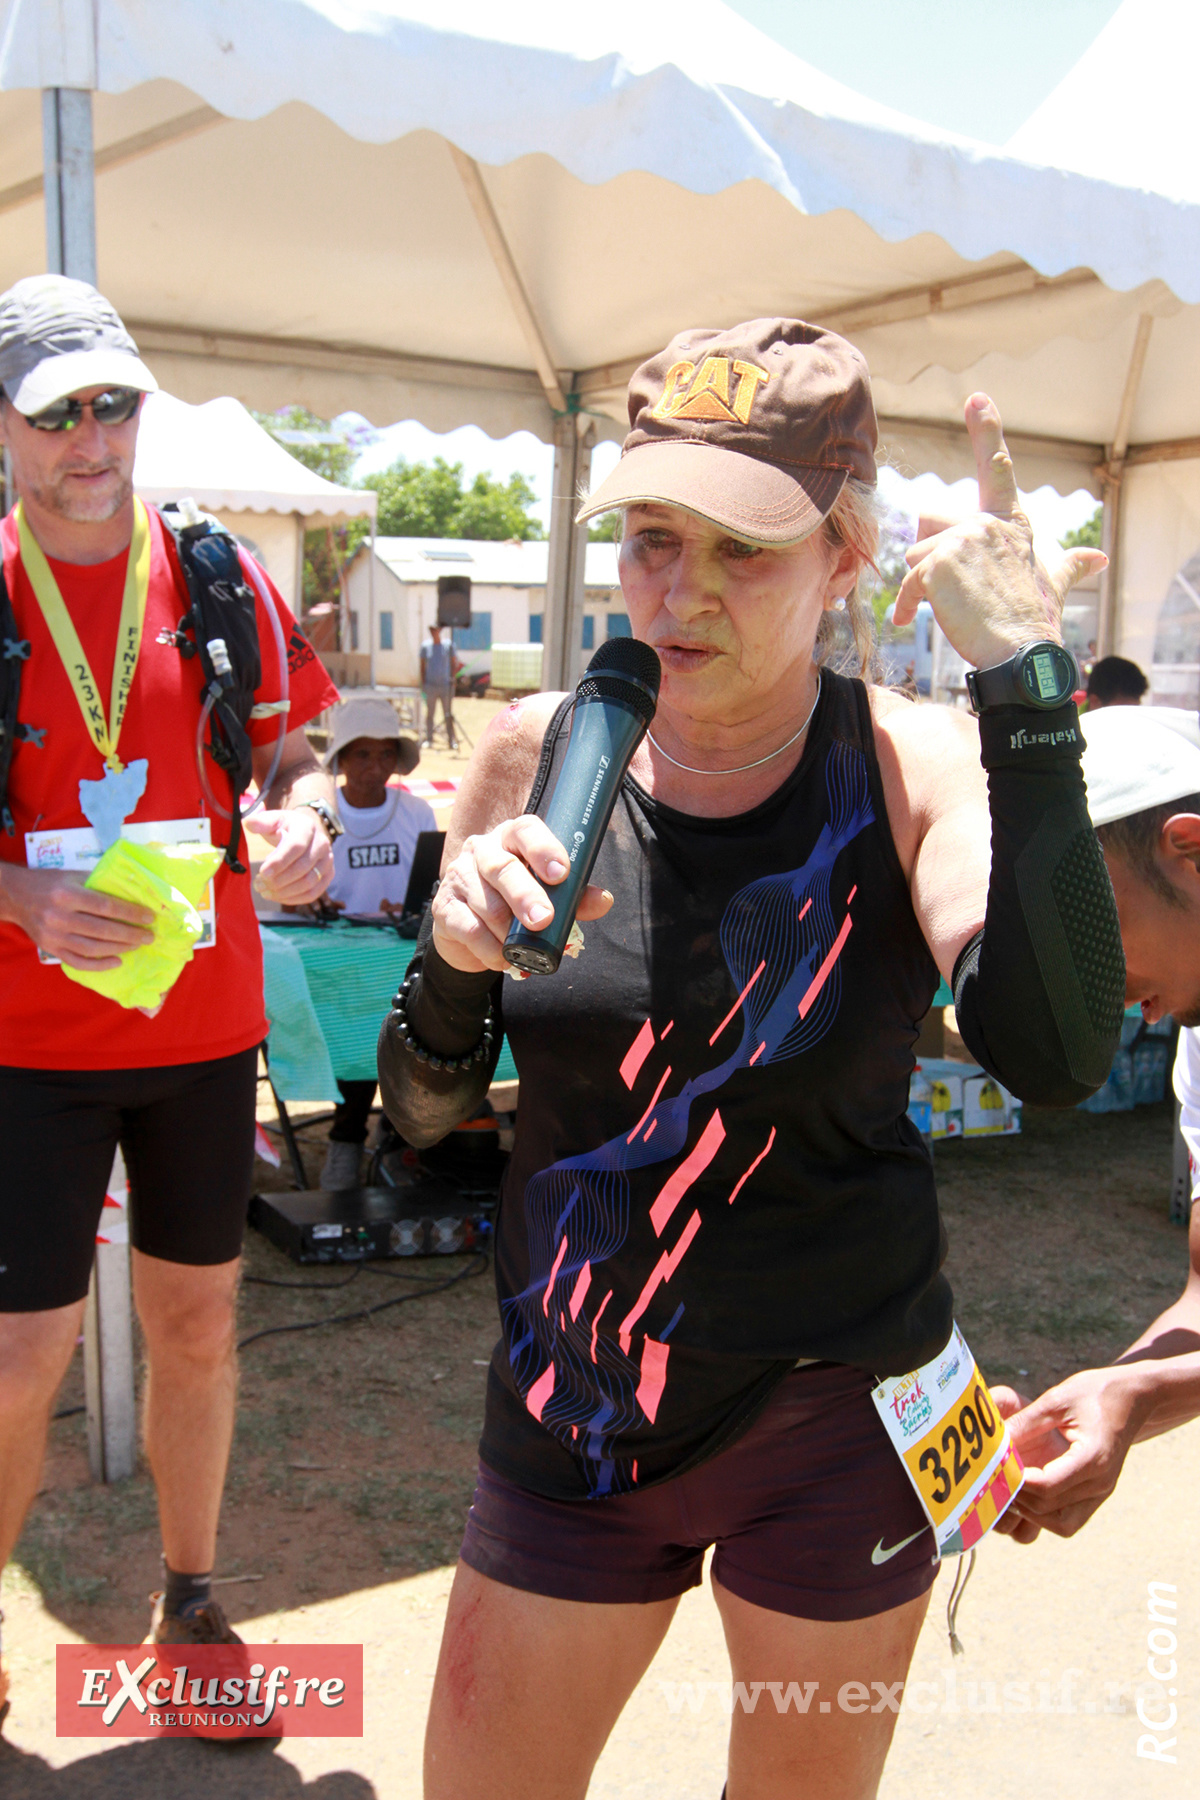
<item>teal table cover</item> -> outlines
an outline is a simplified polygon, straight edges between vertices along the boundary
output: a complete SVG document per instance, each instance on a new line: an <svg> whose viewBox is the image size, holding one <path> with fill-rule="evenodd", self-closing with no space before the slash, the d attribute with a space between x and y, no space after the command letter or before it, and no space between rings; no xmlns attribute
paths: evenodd
<svg viewBox="0 0 1200 1800"><path fill-rule="evenodd" d="M400 938L394 930L336 921L325 927L263 927L265 1004L270 1027L268 1050L274 1087L283 1100L338 1101L335 1079L363 1080L376 1078L376 1048L380 1027L415 951L415 940ZM512 1053L505 1040L494 1079L500 1082L518 1079ZM321 1045L313 1041L314 1026Z"/></svg>

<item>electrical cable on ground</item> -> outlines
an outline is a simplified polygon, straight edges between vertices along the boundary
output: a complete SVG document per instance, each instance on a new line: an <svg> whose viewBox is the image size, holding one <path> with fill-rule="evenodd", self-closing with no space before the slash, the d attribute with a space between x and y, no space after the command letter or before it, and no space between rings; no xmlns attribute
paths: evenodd
<svg viewBox="0 0 1200 1800"><path fill-rule="evenodd" d="M423 1290L394 1297L367 1307L318 1319L261 1329L239 1340L236 1347L240 1350L261 1339L365 1319L390 1308L446 1291L461 1282L482 1275L489 1265L486 1252L475 1252L467 1267L446 1278L359 1264L345 1280L326 1283L292 1281L256 1276L244 1276L242 1283L315 1292L333 1291L348 1286L364 1272L388 1279L420 1283ZM52 1416L53 1421L85 1413L87 1406L77 1405L57 1410Z"/></svg>
<svg viewBox="0 0 1200 1800"><path fill-rule="evenodd" d="M261 1329L239 1340L236 1347L240 1350L266 1337L289 1334L367 1318L390 1308L444 1291L463 1281L483 1275L489 1265L486 1253L480 1252L473 1255L469 1266L444 1280L432 1282L421 1291L398 1296L371 1306L318 1319ZM405 1275L399 1272L369 1270L373 1273L386 1274L393 1279L431 1281L429 1277Z"/></svg>

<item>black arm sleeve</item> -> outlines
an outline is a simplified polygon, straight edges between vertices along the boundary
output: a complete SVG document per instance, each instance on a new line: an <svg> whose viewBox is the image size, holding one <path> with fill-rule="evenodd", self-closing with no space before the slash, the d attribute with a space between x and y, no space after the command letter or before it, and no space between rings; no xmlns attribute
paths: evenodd
<svg viewBox="0 0 1200 1800"><path fill-rule="evenodd" d="M952 974L958 1029L971 1055L1024 1101L1070 1107L1094 1092L1106 1079L1119 1041L1124 1008L1125 970L1117 911L1102 854L1089 819L1080 757L1083 745L1074 704L1043 715L1015 706L984 714L980 720L982 762L987 770L992 833L991 869L984 926L961 951Z"/></svg>
<svg viewBox="0 0 1200 1800"><path fill-rule="evenodd" d="M432 913L427 911L408 975L417 977L408 997L406 1009L409 1027L422 1044L437 1056L456 1058L472 1050L480 1041L490 1000L494 1006L495 1024L490 1056L463 1070L435 1069L405 1048L397 1031L397 1012L390 1011L381 1029L377 1055L382 1104L387 1115L407 1142L420 1150L438 1142L459 1123L471 1116L487 1094L499 1056L503 1033L500 1000L503 976L491 971L471 975L455 969L441 958L432 942Z"/></svg>

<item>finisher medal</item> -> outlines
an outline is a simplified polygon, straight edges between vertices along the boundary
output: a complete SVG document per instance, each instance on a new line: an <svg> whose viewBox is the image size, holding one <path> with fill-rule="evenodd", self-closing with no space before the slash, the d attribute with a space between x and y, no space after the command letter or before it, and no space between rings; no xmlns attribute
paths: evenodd
<svg viewBox="0 0 1200 1800"><path fill-rule="evenodd" d="M141 500L134 498L134 526L128 556L107 720L97 684L50 566L27 525L22 504L17 505L17 519L21 559L81 711L89 735L103 758L104 770L100 780L80 780L80 807L94 830L102 852L119 839L122 825L146 790L148 759L135 759L126 766L117 757L117 745L138 661L148 595L151 548L149 518Z"/></svg>

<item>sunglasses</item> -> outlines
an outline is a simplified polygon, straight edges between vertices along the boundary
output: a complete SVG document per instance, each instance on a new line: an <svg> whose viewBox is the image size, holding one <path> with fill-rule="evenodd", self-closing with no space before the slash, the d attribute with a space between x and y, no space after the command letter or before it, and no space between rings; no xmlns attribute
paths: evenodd
<svg viewBox="0 0 1200 1800"><path fill-rule="evenodd" d="M116 426L127 422L134 414L142 397L141 390L116 386L87 401L74 397L61 398L35 414L26 416L27 424L37 430L50 432L71 431L81 423L85 409L90 409L94 419L100 426Z"/></svg>

